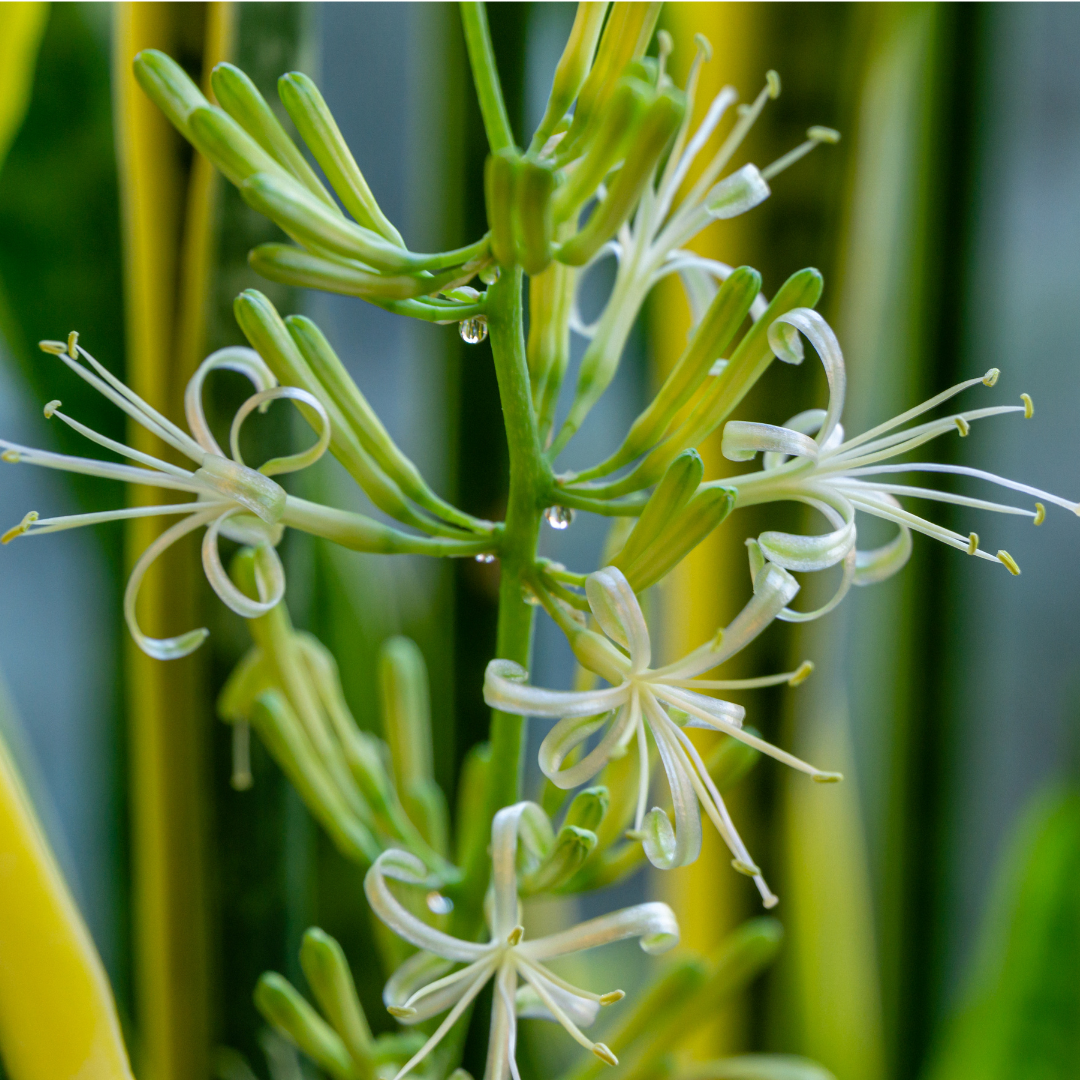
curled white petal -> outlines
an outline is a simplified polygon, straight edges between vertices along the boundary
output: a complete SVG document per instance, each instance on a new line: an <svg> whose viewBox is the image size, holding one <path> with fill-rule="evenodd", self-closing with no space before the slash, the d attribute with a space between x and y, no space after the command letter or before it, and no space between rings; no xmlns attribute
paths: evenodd
<svg viewBox="0 0 1080 1080"><path fill-rule="evenodd" d="M493 708L510 713L551 718L592 716L606 713L622 704L628 694L625 686L585 692L553 691L527 685L528 673L519 665L510 660L497 660L490 661L485 672L484 701Z"/></svg>
<svg viewBox="0 0 1080 1080"><path fill-rule="evenodd" d="M573 749L580 745L608 721L609 716L564 719L554 726L542 742L539 753L539 766L544 775L564 791L576 787L592 778L605 766L623 742L628 730L641 721L636 694L632 699L621 706L599 743L583 758L565 769L561 768L563 762Z"/></svg>
<svg viewBox="0 0 1080 1080"><path fill-rule="evenodd" d="M495 814L492 824L492 887L494 899L491 930L493 942L503 942L519 923L519 908L517 886L517 858L519 829L528 817L538 818L547 824L547 819L542 809L533 802L524 801L501 809Z"/></svg>
<svg viewBox="0 0 1080 1080"><path fill-rule="evenodd" d="M649 633L637 597L622 572L615 567L609 566L589 575L586 581L586 594L591 609L607 636L630 651L633 672L641 672L649 666L651 659L651 647Z"/></svg>
<svg viewBox="0 0 1080 1080"><path fill-rule="evenodd" d="M728 459L734 461L750 461L757 453L762 451L789 456L797 456L817 461L819 448L815 440L804 434L790 428L761 423L740 421L729 421L724 427L722 439L722 454Z"/></svg>
<svg viewBox="0 0 1080 1080"><path fill-rule="evenodd" d="M306 468L321 458L330 444L332 432L330 419L324 406L313 394L301 388L286 386L278 386L254 394L245 401L235 415L230 430L230 450L233 458L237 463L244 464L239 449L239 432L244 421L254 410L264 408L275 400L291 400L308 406L315 413L319 423L318 436L315 444L306 450L295 454L271 459L259 467L258 472L265 476L284 474Z"/></svg>
<svg viewBox="0 0 1080 1080"><path fill-rule="evenodd" d="M218 536L224 520L237 511L231 510L215 519L204 535L202 545L202 561L207 579L214 591L224 603L243 618L254 619L271 611L283 598L285 591L285 575L279 556L274 548L265 544L255 548L255 576L260 598L256 600L249 597L233 583L221 561L218 546Z"/></svg>
<svg viewBox="0 0 1080 1080"><path fill-rule="evenodd" d="M645 816L642 842L645 853L651 863L661 869L672 869L695 861L700 853L702 836L697 796L691 775L692 768L675 734L675 726L651 694L645 694L642 702L669 786L675 819L673 829L665 812L656 807Z"/></svg>
<svg viewBox="0 0 1080 1080"><path fill-rule="evenodd" d="M769 328L768 336L770 345L778 358L790 363L801 363L803 353L796 331L800 332L811 342L823 365L828 382L830 397L826 415L817 438L819 447L827 442L842 413L846 391L846 375L842 352L834 333L825 320L811 308L796 308L778 317Z"/></svg>
<svg viewBox="0 0 1080 1080"><path fill-rule="evenodd" d="M855 545L856 535L856 524L852 521L829 533L811 536L771 531L763 533L758 537L758 544L769 561L788 570L807 572L825 569L842 561Z"/></svg>
<svg viewBox="0 0 1080 1080"><path fill-rule="evenodd" d="M669 906L661 902L650 902L633 906L592 919L560 932L524 942L517 948L520 953L532 961L542 961L637 936L643 950L653 954L664 952L679 943L679 928L675 915Z"/></svg>
<svg viewBox="0 0 1080 1080"><path fill-rule="evenodd" d="M429 926L401 905L388 886L387 877L415 885L429 884L428 873L422 862L416 857L402 850L392 849L381 854L365 875L364 889L370 905L378 917L398 935L419 948L449 960L471 962L479 959L489 951L488 946L460 940Z"/></svg>
<svg viewBox="0 0 1080 1080"><path fill-rule="evenodd" d="M183 536L207 524L221 511L216 507L206 511L192 513L190 517L173 525L159 536L141 555L134 566L125 590L124 603L124 615L130 632L138 647L149 656L162 660L177 659L188 655L197 649L210 633L206 628L196 629L175 637L159 639L149 637L139 627L136 610L139 591L146 573L152 563L169 547Z"/></svg>
<svg viewBox="0 0 1080 1080"><path fill-rule="evenodd" d="M225 456L212 434L206 421L202 403L202 388L208 374L212 371L226 369L245 375L259 392L277 386L277 379L256 351L247 347L231 346L216 351L205 359L188 382L184 398L185 415L192 434L203 450L221 457Z"/></svg>

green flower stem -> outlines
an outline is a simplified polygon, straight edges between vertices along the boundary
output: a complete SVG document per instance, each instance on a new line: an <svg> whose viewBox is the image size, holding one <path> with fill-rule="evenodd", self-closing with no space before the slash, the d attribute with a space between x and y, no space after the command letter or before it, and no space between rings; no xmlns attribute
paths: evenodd
<svg viewBox="0 0 1080 1080"><path fill-rule="evenodd" d="M461 14L467 49L481 111L490 148L493 153L506 149L515 149L515 144L499 81L484 3L468 0L460 5Z"/></svg>
<svg viewBox="0 0 1080 1080"><path fill-rule="evenodd" d="M550 503L554 485L552 474L543 454L530 389L523 330L521 269L504 270L488 291L487 314L510 458L510 476L507 515L498 548L501 570L496 657L529 666L535 607L526 602L526 588L536 563L537 538L543 510ZM525 718L496 711L492 713L490 785L487 795L488 818L493 817L496 810L520 800L525 734ZM482 926L482 904L489 872L487 851L478 847L470 866L464 867L464 881L455 911L456 933L476 935Z"/></svg>

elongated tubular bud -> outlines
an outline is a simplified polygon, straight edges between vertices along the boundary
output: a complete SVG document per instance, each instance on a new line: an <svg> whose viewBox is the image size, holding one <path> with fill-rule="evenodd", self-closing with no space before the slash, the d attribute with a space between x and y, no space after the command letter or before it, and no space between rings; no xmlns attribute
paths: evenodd
<svg viewBox="0 0 1080 1080"><path fill-rule="evenodd" d="M553 209L555 220L560 222L567 219L587 201L620 158L634 135L647 106L649 97L639 80L623 78L619 82L601 119L597 130L583 158L576 166L567 181L556 194Z"/></svg>
<svg viewBox="0 0 1080 1080"><path fill-rule="evenodd" d="M763 314L746 333L726 367L708 385L681 426L656 448L626 477L597 491L597 495L608 499L635 491L656 481L674 457L686 447L699 445L730 413L766 370L774 357L768 338L768 329L776 318L797 307L814 307L821 295L823 280L817 269L807 268L794 274L785 282Z"/></svg>
<svg viewBox="0 0 1080 1080"><path fill-rule="evenodd" d="M399 520L431 532L444 532L447 528L419 515L408 503L400 489L374 462L353 434L341 413L314 375L293 341L285 325L269 300L256 290L246 290L234 300L234 310L238 323L248 339L283 384L297 386L309 391L324 405L332 423L331 450L378 507ZM453 535L462 535L456 530L450 530Z"/></svg>
<svg viewBox="0 0 1080 1080"><path fill-rule="evenodd" d="M278 79L279 96L301 136L349 213L360 223L397 245L404 246L400 234L383 214L321 94L311 79L299 72L291 72Z"/></svg>
<svg viewBox="0 0 1080 1080"><path fill-rule="evenodd" d="M734 507L736 494L733 490L722 488L703 488L690 500L682 511L625 572L627 578L635 592L640 592L662 578L722 522Z"/></svg>
<svg viewBox="0 0 1080 1080"><path fill-rule="evenodd" d="M575 269L553 260L544 272L531 278L529 283L530 319L527 355L534 404L541 441L545 442L552 430L558 395L570 358L570 322L577 276Z"/></svg>
<svg viewBox="0 0 1080 1080"><path fill-rule="evenodd" d="M653 400L634 422L623 444L614 455L587 475L603 475L618 469L649 449L663 436L674 417L707 378L715 361L721 357L742 324L761 285L760 273L748 267L740 267L733 272L721 286L695 330L692 339Z"/></svg>
<svg viewBox="0 0 1080 1080"><path fill-rule="evenodd" d="M529 161L522 161L516 178L514 205L514 234L517 260L528 275L540 274L552 262L552 245L554 234L554 221L552 211L552 198L556 181L555 173L548 167Z"/></svg>
<svg viewBox="0 0 1080 1080"><path fill-rule="evenodd" d="M630 62L644 54L650 40L662 5L658 3L640 3L618 2L613 5L606 23L594 63L578 95L573 121L557 154L559 161L567 161L580 152L582 143L588 140L595 119L599 118L619 79Z"/></svg>
<svg viewBox="0 0 1080 1080"><path fill-rule="evenodd" d="M667 88L659 94L646 111L624 162L604 200L593 212L585 226L577 235L560 247L556 254L558 259L571 265L585 265L614 233L635 207L646 184L650 182L654 167L678 129L686 109L685 96L673 88Z"/></svg>
<svg viewBox="0 0 1080 1080"><path fill-rule="evenodd" d="M312 814L324 828L334 844L345 857L362 865L370 864L379 856L380 849L374 838L347 806L337 787L316 754L295 713L282 693L276 690L269 690L262 693L252 706L251 723Z"/></svg>
<svg viewBox="0 0 1080 1080"><path fill-rule="evenodd" d="M379 271L406 273L422 269L417 259L402 248L390 243L374 232L350 222L309 193L295 181L290 182L271 175L259 173L250 177L241 184L240 191L246 202L261 213L268 217L301 242L323 248L346 259L358 260Z"/></svg>
<svg viewBox="0 0 1080 1080"><path fill-rule="evenodd" d="M622 550L611 560L611 564L624 571L631 566L674 520L697 490L703 478L704 468L701 457L696 450L690 449L680 454L672 463L650 498Z"/></svg>
<svg viewBox="0 0 1080 1080"><path fill-rule="evenodd" d="M187 121L192 110L199 107L209 107L209 103L197 86L173 59L159 50L147 49L136 54L133 63L133 71L136 79L146 94L160 109L185 138L191 139Z"/></svg>
<svg viewBox="0 0 1080 1080"><path fill-rule="evenodd" d="M312 927L305 932L300 949L300 963L309 985L320 1007L342 1040L361 1078L371 1077L374 1040L357 994L352 973L340 944L319 928Z"/></svg>
<svg viewBox="0 0 1080 1080"><path fill-rule="evenodd" d="M597 838L594 832L571 825L563 825L546 856L534 870L522 876L519 887L522 894L526 895L557 890L572 878L582 866L597 844Z"/></svg>
<svg viewBox="0 0 1080 1080"><path fill-rule="evenodd" d="M284 977L274 972L266 972L259 979L254 994L254 1001L259 1011L270 1025L337 1080L356 1080L351 1059L343 1041Z"/></svg>
<svg viewBox="0 0 1080 1080"><path fill-rule="evenodd" d="M356 434L364 448L409 497L425 508L464 528L474 528L478 522L438 497L428 486L414 463L399 449L317 325L307 317L292 315L284 319L288 332L310 369Z"/></svg>
<svg viewBox="0 0 1080 1080"><path fill-rule="evenodd" d="M567 811L563 826L569 825L594 832L604 819L609 805L609 794L607 788L600 786L593 786L579 792L572 801Z"/></svg>
<svg viewBox="0 0 1080 1080"><path fill-rule="evenodd" d="M360 263L349 263L328 257L321 257L300 248L285 244L268 243L257 246L249 253L248 262L255 271L270 280L297 287L306 287L358 297L372 301L398 301L426 296L470 279L473 275L456 268L431 276L384 275L366 271Z"/></svg>
<svg viewBox="0 0 1080 1080"><path fill-rule="evenodd" d="M211 85L220 106L270 155L289 173L338 217L342 216L340 210L300 151L280 123L267 102L250 78L240 69L224 61L215 66L211 75Z"/></svg>
<svg viewBox="0 0 1080 1080"><path fill-rule="evenodd" d="M414 642L404 636L388 639L381 649L378 668L382 714L399 794L407 814L433 849L445 855L448 850L449 824L445 798L433 775L433 749L427 669L421 652Z"/></svg>
<svg viewBox="0 0 1080 1080"><path fill-rule="evenodd" d="M457 800L455 862L468 874L483 865L490 839L490 819L488 815L488 795L491 785L491 745L485 742L473 746L466 755L459 778Z"/></svg>
<svg viewBox="0 0 1080 1080"><path fill-rule="evenodd" d="M536 152L541 150L549 137L566 114L586 79L600 35L608 5L604 2L579 2L571 32L554 74L552 87L543 117L533 137L530 150Z"/></svg>
<svg viewBox="0 0 1080 1080"><path fill-rule="evenodd" d="M492 255L501 267L513 266L515 256L514 217L515 190L520 159L514 150L503 150L489 155L485 163L485 197Z"/></svg>
<svg viewBox="0 0 1080 1080"><path fill-rule="evenodd" d="M292 179L278 163L225 112L217 107L205 106L193 109L187 117L191 143L212 162L230 182L239 187L245 179L260 172L278 175L284 179Z"/></svg>

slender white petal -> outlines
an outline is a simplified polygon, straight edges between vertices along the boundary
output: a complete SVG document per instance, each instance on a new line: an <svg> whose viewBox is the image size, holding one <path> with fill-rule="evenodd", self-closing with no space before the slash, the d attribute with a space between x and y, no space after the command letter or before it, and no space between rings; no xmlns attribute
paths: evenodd
<svg viewBox="0 0 1080 1080"><path fill-rule="evenodd" d="M568 718L559 722L546 736L539 751L539 765L543 773L557 786L565 790L576 787L586 782L599 772L640 722L640 711L636 695L627 687L621 687L621 691L627 700L621 705L600 742L585 757L563 770L562 763L572 750L583 743L609 719L610 713L598 717Z"/></svg>
<svg viewBox="0 0 1080 1080"><path fill-rule="evenodd" d="M440 979L455 967L455 962L420 949L402 963L391 975L383 989L383 1002L389 1008L400 1008L420 990ZM469 969L459 969L458 974Z"/></svg>
<svg viewBox="0 0 1080 1080"><path fill-rule="evenodd" d="M490 706L505 712L525 715L551 717L585 717L605 713L620 706L626 698L627 690L623 687L581 692L544 690L527 684L528 673L519 665L509 660L492 660L485 671L484 700Z"/></svg>
<svg viewBox="0 0 1080 1080"><path fill-rule="evenodd" d="M515 1059L517 1027L516 1004L517 971L512 962L508 961L499 969L493 997L487 1061L483 1080L520 1080Z"/></svg>
<svg viewBox="0 0 1080 1080"><path fill-rule="evenodd" d="M663 953L679 943L679 930L676 918L669 906L661 902L651 902L636 905L592 919L568 929L543 937L522 942L516 951L531 961L543 961L637 936L642 950L651 954Z"/></svg>
<svg viewBox="0 0 1080 1080"><path fill-rule="evenodd" d="M586 595L594 615L606 634L614 641L628 650L630 654L633 674L647 669L651 660L651 647L649 634L640 606L634 593L623 573L615 567L609 566L589 575L586 581Z"/></svg>
<svg viewBox="0 0 1080 1080"><path fill-rule="evenodd" d="M209 510L192 514L186 519L175 524L164 532L145 550L137 561L126 586L124 600L124 614L129 630L140 649L154 658L163 660L180 658L189 654L199 647L210 633L206 628L196 629L175 637L159 639L152 638L142 632L138 623L136 609L139 591L144 577L151 564L170 546L185 535L204 525L220 514L220 510L215 507Z"/></svg>
<svg viewBox="0 0 1080 1080"><path fill-rule="evenodd" d="M427 882L427 870L419 859L408 853L394 848L381 854L365 875L364 888L370 905L379 918L397 934L417 947L449 960L471 962L481 958L489 951L487 946L459 940L428 925L402 906L390 890L386 879L390 878L418 886Z"/></svg>
<svg viewBox="0 0 1080 1080"><path fill-rule="evenodd" d="M524 818L530 815L546 817L540 807L530 802L520 802L511 806L502 808L495 814L492 824L492 889L494 902L491 924L492 941L499 942L505 941L520 924L516 869L518 845L518 833Z"/></svg>
<svg viewBox="0 0 1080 1080"><path fill-rule="evenodd" d="M544 983L546 991L555 1001L563 1013L568 1016L580 1027L587 1027L594 1023L601 1006L596 998L587 998L558 986L538 972L542 969L529 967L526 975L527 964L519 960L518 967L519 974L531 981L530 976ZM557 1022L557 1018L533 987L527 984L518 988L515 997L515 1010L519 1018L540 1019Z"/></svg>
<svg viewBox="0 0 1080 1080"><path fill-rule="evenodd" d="M497 956L494 950L491 954L451 974L435 979L412 994L399 1005L394 1005L391 1011L400 1022L407 1025L417 1024L440 1014L452 1007L478 978L489 979L497 964ZM384 990L384 1001L388 994Z"/></svg>
<svg viewBox="0 0 1080 1080"><path fill-rule="evenodd" d="M206 421L202 403L202 390L206 377L214 370L230 370L246 376L259 392L277 386L277 379L256 351L247 347L231 346L216 351L204 360L187 384L184 400L186 418L192 434L203 450L220 457L225 456L212 434Z"/></svg>

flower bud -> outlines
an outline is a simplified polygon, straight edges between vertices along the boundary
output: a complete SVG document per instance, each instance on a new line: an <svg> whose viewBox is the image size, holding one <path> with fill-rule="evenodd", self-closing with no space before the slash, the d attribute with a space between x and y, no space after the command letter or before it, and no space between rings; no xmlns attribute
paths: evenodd
<svg viewBox="0 0 1080 1080"><path fill-rule="evenodd" d="M607 788L600 786L594 786L581 791L573 799L567 811L563 826L570 825L594 832L605 819L609 803L609 794Z"/></svg>
<svg viewBox="0 0 1080 1080"><path fill-rule="evenodd" d="M281 76L278 82L279 96L297 129L344 205L357 222L379 234L392 243L404 247L401 236L381 211L321 94L311 79L298 71Z"/></svg>
<svg viewBox="0 0 1080 1080"><path fill-rule="evenodd" d="M686 108L685 94L670 87L660 93L646 111L625 159L605 199L593 212L585 226L576 236L560 247L556 257L571 265L585 265L615 232L635 207L645 186L650 180L655 166L681 124Z"/></svg>
<svg viewBox="0 0 1080 1080"><path fill-rule="evenodd" d="M521 162L517 154L511 150L503 150L490 155L485 163L485 197L488 221L491 234L491 248L492 254L501 267L513 266L515 256L514 219L514 203L517 175Z"/></svg>
<svg viewBox="0 0 1080 1080"><path fill-rule="evenodd" d="M643 510L634 529L623 548L610 563L625 573L644 553L681 511L696 491L703 477L704 467L697 450L689 449L680 454L671 464Z"/></svg>
<svg viewBox="0 0 1080 1080"><path fill-rule="evenodd" d="M255 173L264 172L288 177L284 171L225 111L207 105L194 108L188 116L188 128L193 145L209 159L231 183L238 186Z"/></svg>
<svg viewBox="0 0 1080 1080"><path fill-rule="evenodd" d="M256 1007L270 1025L337 1080L354 1080L354 1072L351 1059L342 1040L284 977L275 972L266 972L259 979L254 994Z"/></svg>
<svg viewBox="0 0 1080 1080"><path fill-rule="evenodd" d="M178 64L166 54L154 49L145 49L136 54L133 63L133 71L136 79L146 94L162 111L174 126L187 138L191 138L187 120L192 110L199 107L208 107L209 103L196 85Z"/></svg>
<svg viewBox="0 0 1080 1080"><path fill-rule="evenodd" d="M556 890L574 876L597 845L597 838L594 832L572 825L563 825L545 857L534 870L522 876L519 882L519 888L522 895Z"/></svg>
<svg viewBox="0 0 1080 1080"><path fill-rule="evenodd" d="M246 202L303 244L316 246L347 259L358 260L378 271L398 272L414 270L418 261L402 248L390 243L377 234L355 224L328 207L294 180L265 173L257 173L240 184L240 192Z"/></svg>
<svg viewBox="0 0 1080 1080"><path fill-rule="evenodd" d="M308 983L321 1009L343 1041L354 1062L370 1075L371 1056L374 1048L374 1040L357 994L352 973L340 944L319 928L313 927L304 933L300 951L300 963Z"/></svg>
<svg viewBox="0 0 1080 1080"><path fill-rule="evenodd" d="M554 172L547 166L529 161L522 161L516 177L514 196L515 248L518 261L528 275L540 274L551 262L554 227L552 200L556 179Z"/></svg>
<svg viewBox="0 0 1080 1080"><path fill-rule="evenodd" d="M286 132L253 82L243 71L229 63L220 63L213 70L211 77L212 88L219 104L265 151L312 194L333 211L339 219L343 215L296 145Z"/></svg>

